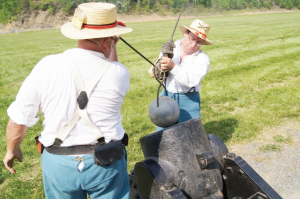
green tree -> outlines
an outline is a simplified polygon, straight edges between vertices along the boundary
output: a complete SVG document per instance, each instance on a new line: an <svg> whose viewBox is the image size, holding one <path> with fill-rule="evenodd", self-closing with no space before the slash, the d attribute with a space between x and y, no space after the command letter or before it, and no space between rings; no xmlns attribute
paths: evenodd
<svg viewBox="0 0 300 199"><path fill-rule="evenodd" d="M1 3L0 18L0 22L2 23L6 23L10 20L14 20L16 19L16 15L21 11L18 0L13 0L7 1L3 0Z"/></svg>
<svg viewBox="0 0 300 199"><path fill-rule="evenodd" d="M291 9L294 7L300 9L300 0L92 0L98 2L106 2L115 4L117 7L117 12L120 13L132 14L137 13L139 14L152 12L165 11L164 8L175 13L182 12L191 9L195 11L199 11L205 8L213 9L220 12L223 10L234 10L248 8L259 8L264 7L268 9L272 9L273 3L280 6L282 8ZM31 11L39 9L43 10L47 10L49 13L54 14L57 12L57 8L61 8L65 14L72 15L75 9L79 4L87 2L91 2L91 0L0 0L0 23L7 23L8 21L16 19L18 14L23 9L30 9Z"/></svg>
<svg viewBox="0 0 300 199"><path fill-rule="evenodd" d="M294 5L293 4L291 0L286 0L286 3L285 4L287 9L292 9Z"/></svg>
<svg viewBox="0 0 300 199"><path fill-rule="evenodd" d="M28 0L19 0L19 4L21 9L28 9L30 6L30 1Z"/></svg>

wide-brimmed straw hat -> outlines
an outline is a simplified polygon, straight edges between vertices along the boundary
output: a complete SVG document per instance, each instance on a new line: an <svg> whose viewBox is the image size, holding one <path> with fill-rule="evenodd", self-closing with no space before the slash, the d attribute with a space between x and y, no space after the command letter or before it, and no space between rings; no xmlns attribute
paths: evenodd
<svg viewBox="0 0 300 199"><path fill-rule="evenodd" d="M204 22L198 19L197 19L195 20L194 20L190 26L191 27L187 27L183 25L180 25L179 27L182 33L184 34L187 29L200 38L204 40L203 45L213 45L213 43L208 39L207 38L208 33L210 29L210 26Z"/></svg>
<svg viewBox="0 0 300 199"><path fill-rule="evenodd" d="M114 36L123 34L131 32L133 30L130 28L125 26L122 22L118 22L116 18L116 7L114 4L106 3L100 3L84 3L79 5L74 14L72 21L65 24L61 27L61 31L63 35L69 38L74 39L79 39L77 40L85 39L102 38Z"/></svg>

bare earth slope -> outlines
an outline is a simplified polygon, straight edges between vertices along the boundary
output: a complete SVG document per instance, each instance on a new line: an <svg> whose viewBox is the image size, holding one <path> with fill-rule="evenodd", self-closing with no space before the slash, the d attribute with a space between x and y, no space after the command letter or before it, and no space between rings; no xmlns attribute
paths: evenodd
<svg viewBox="0 0 300 199"><path fill-rule="evenodd" d="M65 16L61 10L54 15L52 15L47 11L33 11L35 12L22 11L19 15L17 21L13 21L5 25L0 23L0 34L9 33L14 33L26 31L30 31L48 29L58 29L65 23L71 21L72 16ZM161 16L154 13L150 15L117 15L117 19L125 23L143 22L150 21L175 20L178 18L175 16ZM279 8L274 8L276 9L264 11L250 12L241 13L238 15L264 14L266 13L289 12L296 12L294 11L281 9ZM181 16L181 19L192 18L200 18L218 16L223 16L221 15L209 15L201 16L200 12L198 16Z"/></svg>

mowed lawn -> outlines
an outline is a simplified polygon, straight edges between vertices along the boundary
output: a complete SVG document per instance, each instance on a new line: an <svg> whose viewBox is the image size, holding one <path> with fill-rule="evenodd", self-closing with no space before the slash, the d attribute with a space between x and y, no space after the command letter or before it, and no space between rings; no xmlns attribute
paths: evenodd
<svg viewBox="0 0 300 199"><path fill-rule="evenodd" d="M300 12L276 14L201 18L212 27L207 38L214 42L214 46L204 46L200 48L210 56L211 63L209 72L202 81L201 100L201 108L202 122L207 133L219 136L226 143L245 142L258 138L263 128L275 126L286 120L300 120L300 20ZM1 161L5 155L6 147L5 129L9 118L6 113L7 108L14 99L23 81L38 61L46 55L60 53L67 49L76 47L76 41L63 37L58 29L39 31L0 35L0 155ZM137 161L143 160L143 156L139 142L140 138L155 131L155 127L149 120L147 111L150 103L156 96L158 83L147 74L150 65L121 41L118 46L119 61L128 68L131 78L131 85L122 107L122 123L130 139L127 149L128 155L128 170L132 169ZM23 163L15 162L16 175L11 175L0 163L0 198L44 198L41 168L40 163L40 156L35 150L35 137L42 131L41 118L37 125L29 129L21 146L24 156ZM168 21L137 23L126 24L134 29L131 34L125 34L123 38L147 57L154 62L159 54L162 44L169 39L176 21ZM194 19L182 19L179 24L189 25ZM180 39L182 35L178 28L174 36L174 40Z"/></svg>

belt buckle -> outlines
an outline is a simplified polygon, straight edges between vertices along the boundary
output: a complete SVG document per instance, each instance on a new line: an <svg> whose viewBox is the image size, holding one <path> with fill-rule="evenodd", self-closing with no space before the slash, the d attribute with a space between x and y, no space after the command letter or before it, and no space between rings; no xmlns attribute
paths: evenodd
<svg viewBox="0 0 300 199"><path fill-rule="evenodd" d="M81 162L85 160L86 159L82 159L82 158L78 156L77 155L76 160Z"/></svg>

